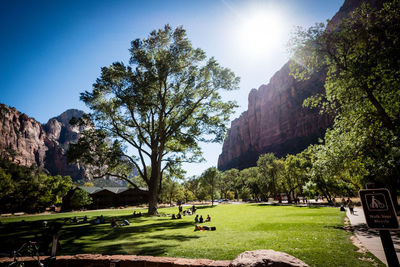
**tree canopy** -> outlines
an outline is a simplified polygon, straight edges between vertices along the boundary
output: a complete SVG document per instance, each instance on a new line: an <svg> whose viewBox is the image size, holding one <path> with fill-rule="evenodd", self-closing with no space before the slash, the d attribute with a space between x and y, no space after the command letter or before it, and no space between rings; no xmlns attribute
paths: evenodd
<svg viewBox="0 0 400 267"><path fill-rule="evenodd" d="M353 185L358 183L351 181L351 177L359 177L361 182L374 182L378 185L387 187L391 189L392 196L396 199L400 173L400 51L398 30L400 26L400 0L384 3L382 8L376 9L364 4L338 23L325 25L319 24L307 30L299 29L292 40L292 52L293 58L292 71L295 78L306 79L315 71L326 70L325 94L313 96L305 101L306 106L321 108L321 112L331 112L335 117L334 128L326 133L325 144L318 147L318 159L314 162L320 164L319 175L335 177ZM317 168L313 168L316 175Z"/></svg>
<svg viewBox="0 0 400 267"><path fill-rule="evenodd" d="M45 172L34 166L28 167L19 165L6 159L0 158L0 213L21 211L28 212L41 212L53 205L59 205L66 194L72 185L72 179L68 176L63 177L58 175L54 176L47 175Z"/></svg>
<svg viewBox="0 0 400 267"><path fill-rule="evenodd" d="M128 175L134 166L138 171L140 176L148 186L149 194L149 214L155 214L157 210L157 196L161 187L162 175L165 170L176 171L182 162L196 162L202 160L199 142L222 142L227 128L227 124L236 104L231 101L222 101L220 90L233 90L238 88L239 79L231 70L220 66L214 58L207 58L203 50L193 47L182 27L173 28L167 24L164 28L152 31L148 37L142 40L138 39L132 41L130 51L131 56L128 66L121 62L116 62L107 67L103 67L100 76L94 84L92 90L81 93L81 99L91 110L90 119L93 123L92 128L86 132L76 145L71 145L69 153L70 160L97 167L96 176L112 175L125 180L135 186ZM149 174L147 166L151 166Z"/></svg>

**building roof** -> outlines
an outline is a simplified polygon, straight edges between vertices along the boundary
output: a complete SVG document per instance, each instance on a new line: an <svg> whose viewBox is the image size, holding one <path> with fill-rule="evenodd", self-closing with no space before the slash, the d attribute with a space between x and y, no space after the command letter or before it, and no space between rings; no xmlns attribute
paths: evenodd
<svg viewBox="0 0 400 267"><path fill-rule="evenodd" d="M118 194L127 190L129 190L129 188L127 187L90 187L78 186L83 190L84 190L90 194L94 194L99 192L105 190L109 191L115 194Z"/></svg>

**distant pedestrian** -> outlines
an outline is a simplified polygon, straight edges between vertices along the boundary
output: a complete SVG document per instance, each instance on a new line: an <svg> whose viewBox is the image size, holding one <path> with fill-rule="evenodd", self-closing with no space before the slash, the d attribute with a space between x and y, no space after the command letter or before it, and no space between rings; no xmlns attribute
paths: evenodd
<svg viewBox="0 0 400 267"><path fill-rule="evenodd" d="M350 200L349 199L348 205L349 211L350 209L350 214L353 215L354 215L354 206L352 201Z"/></svg>

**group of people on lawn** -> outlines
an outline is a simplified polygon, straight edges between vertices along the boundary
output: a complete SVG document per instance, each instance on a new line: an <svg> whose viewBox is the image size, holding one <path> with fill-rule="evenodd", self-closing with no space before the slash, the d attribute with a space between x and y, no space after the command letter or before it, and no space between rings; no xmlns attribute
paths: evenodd
<svg viewBox="0 0 400 267"><path fill-rule="evenodd" d="M190 209L183 211L183 207L180 205L179 205L178 209L179 211L177 215L173 214L171 215L171 219L182 219L182 216L190 215L194 215L196 212L197 209L194 204Z"/></svg>
<svg viewBox="0 0 400 267"><path fill-rule="evenodd" d="M211 220L210 214L209 216L208 214L206 218L205 221L203 217L204 216L196 214L195 219L194 217L195 225L195 230L193 231L207 230L211 230L213 231L217 229L214 227L203 226L197 225L199 223L210 222ZM192 209L190 209L183 211L183 209L181 205L179 205L178 210L179 210L177 215L173 214L171 215L171 219L175 220L176 219L182 219L182 215L184 216L189 215L193 215L195 214L197 209L196 208L194 204L191 208Z"/></svg>

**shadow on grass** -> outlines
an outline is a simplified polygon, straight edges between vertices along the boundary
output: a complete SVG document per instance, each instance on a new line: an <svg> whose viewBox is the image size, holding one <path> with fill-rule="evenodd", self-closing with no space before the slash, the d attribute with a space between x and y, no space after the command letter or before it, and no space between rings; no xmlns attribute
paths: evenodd
<svg viewBox="0 0 400 267"><path fill-rule="evenodd" d="M182 242L199 237L191 235L163 235L162 232L169 229L182 229L193 226L192 222L176 220L164 219L148 217L114 216L104 216L105 223L101 224L93 225L88 222L75 223L65 222L63 218L59 218L51 220L47 220L47 227L57 223L62 224L62 228L59 232L61 246L57 253L59 255L86 253L121 254L130 254L133 252L139 255L151 255L155 256L163 254L172 245L166 244L157 244L157 246L151 241L126 242L118 243L118 240L125 240L130 237L134 240L136 235L145 233L160 232L160 234L150 237L155 240L174 240ZM19 248L23 244L29 241L35 241L42 245L45 236L43 233L49 229L44 227L44 221L39 221L19 222L5 223L0 225L0 253L8 253ZM111 222L114 218L119 224L125 219L129 220L131 224L127 226L111 228ZM41 247L39 251L44 251L48 249L48 244ZM147 220L149 223L141 225L137 225ZM93 242L98 243L97 247L93 245Z"/></svg>
<svg viewBox="0 0 400 267"><path fill-rule="evenodd" d="M196 206L196 210L202 210L215 208L219 205L210 206L212 205L205 205L201 206Z"/></svg>
<svg viewBox="0 0 400 267"><path fill-rule="evenodd" d="M255 206L264 207L268 206L273 207L293 207L302 208L319 209L325 206L310 204L298 204L290 203L292 204L284 203L252 203L251 206Z"/></svg>

